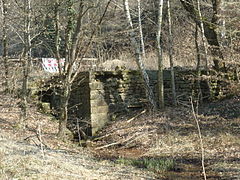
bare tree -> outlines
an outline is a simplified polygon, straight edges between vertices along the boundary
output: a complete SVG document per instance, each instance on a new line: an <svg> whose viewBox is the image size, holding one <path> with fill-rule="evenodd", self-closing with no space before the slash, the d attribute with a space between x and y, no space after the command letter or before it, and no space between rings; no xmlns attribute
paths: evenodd
<svg viewBox="0 0 240 180"><path fill-rule="evenodd" d="M3 0L1 1L2 7L2 31L3 33L2 38L3 54L3 60L4 64L5 78L5 91L8 92L9 92L10 89L9 84L9 75L8 58L8 26L8 18L7 20L8 12L8 8L7 4L8 4L7 0Z"/></svg>
<svg viewBox="0 0 240 180"><path fill-rule="evenodd" d="M196 54L196 58L197 62L196 69L198 73L198 78L200 75L200 69L201 57L199 45L198 38L198 33L199 35L198 30L198 26L196 23L195 28L195 33L194 38L195 42Z"/></svg>
<svg viewBox="0 0 240 180"><path fill-rule="evenodd" d="M201 81L200 82L201 71L200 67L201 59L201 55L199 46L198 37L198 33L199 35L198 30L199 28L197 24L195 24L195 35L194 39L195 37L194 41L195 39L196 56L197 66L196 64L197 78L197 84L199 92L199 99L201 103L202 101L202 92L200 83Z"/></svg>
<svg viewBox="0 0 240 180"><path fill-rule="evenodd" d="M173 103L176 107L177 103L176 96L175 77L174 67L173 56L173 37L172 32L171 11L170 1L168 0L167 1L168 17L168 25L169 41L169 46L168 50L169 52L169 56L171 72L171 84L173 100Z"/></svg>
<svg viewBox="0 0 240 180"><path fill-rule="evenodd" d="M144 59L145 58L146 58L145 48L144 41L143 32L142 25L141 10L141 0L137 0L138 4L138 22L139 26L138 24L139 28L140 37L141 51Z"/></svg>
<svg viewBox="0 0 240 180"><path fill-rule="evenodd" d="M222 0L212 0L212 11L211 20L207 19L202 20L199 15L199 11L195 8L193 0L180 0L180 1L185 9L189 12L189 14L194 21L196 22L201 29L204 29L204 35L206 38L208 43L211 47L211 53L213 57L214 66L216 70L225 70L225 64L223 61L223 56L222 52L220 48L220 45L218 37L218 29L221 16L220 16Z"/></svg>
<svg viewBox="0 0 240 180"><path fill-rule="evenodd" d="M159 102L159 108L162 109L164 108L164 91L163 74L163 64L162 49L161 38L162 28L163 10L163 0L159 0L158 3L158 11L157 28L157 36L156 38L157 42L157 46L158 64L158 88Z"/></svg>
<svg viewBox="0 0 240 180"><path fill-rule="evenodd" d="M207 45L205 41L204 35L205 33L204 28L203 19L201 11L201 7L200 2L201 1L197 0L197 6L198 16L200 20L200 24L201 36L204 50L205 66L205 68L208 72L208 60L207 49Z"/></svg>
<svg viewBox="0 0 240 180"><path fill-rule="evenodd" d="M22 55L23 73L22 90L22 94L21 113L22 111L21 118L21 124L23 123L27 116L28 104L27 100L28 96L28 85L30 68L31 58L31 53L30 55L31 49L31 39L30 35L31 27L31 0L24 0L24 34L23 38L24 42L24 47Z"/></svg>
<svg viewBox="0 0 240 180"><path fill-rule="evenodd" d="M71 88L81 69L81 62L84 57L87 53L90 48L93 38L96 33L98 26L100 26L103 20L109 6L112 0L108 0L106 4L103 12L100 16L90 33L87 40L83 36L83 21L88 11L99 6L99 2L94 2L97 4L88 4L86 1L82 0L79 1L77 14L75 14L74 4L74 0L67 0L66 5L67 3L67 24L65 24L65 48L64 52L65 56L65 62L64 67L60 75L61 89L62 89L60 98L61 98L60 110L59 115L59 127L58 136L63 139L65 139L67 130L68 114L68 104L71 93ZM58 35L59 27L58 23L59 11L58 8L55 13L56 35L55 33L56 38L55 45L56 49L55 50L56 57L59 58L59 52L58 48L59 44L57 39L59 38ZM59 1L56 0L55 6L58 6ZM78 18L75 21L75 16Z"/></svg>
<svg viewBox="0 0 240 180"><path fill-rule="evenodd" d="M139 69L140 69L142 77L143 78L145 87L147 94L148 99L151 104L152 107L155 111L156 107L156 104L154 100L154 95L151 88L149 84L149 78L143 63L142 58L140 47L139 44L141 43L138 43L135 37L136 37L135 32L134 34L134 29L131 16L129 7L129 3L128 0L124 0L123 2L124 6L124 9L126 17L127 22L130 27L129 36L130 36L131 44L134 49L135 53L135 59Z"/></svg>
<svg viewBox="0 0 240 180"><path fill-rule="evenodd" d="M58 64L59 73L62 74L62 70L60 62L60 21L59 23L60 19L59 20L60 16L60 9L59 11L60 5L60 1L58 0L55 1L54 9L55 11L54 10L55 19L54 17L55 21L55 56L57 60Z"/></svg>
<svg viewBox="0 0 240 180"><path fill-rule="evenodd" d="M196 123L198 131L199 141L200 139L201 155L201 159L203 174L204 180L207 180L207 177L205 167L205 157L204 146L203 141L202 134L198 118L197 117L197 112L196 114L195 109L193 103L192 96L191 99L191 107L194 119Z"/></svg>
<svg viewBox="0 0 240 180"><path fill-rule="evenodd" d="M40 15L43 10L38 6L43 2L41 1L23 0L25 1L9 1L9 6L11 6L11 18L9 21L9 25L16 36L16 40L18 45L18 49L14 51L16 55L17 53L20 57L21 67L17 67L22 71L21 83L22 81L21 95L20 93L21 99L21 111L20 126L24 126L24 122L27 117L28 111L28 105L29 85L29 81L31 65L32 61L31 54L32 48L37 46L40 42L36 39L45 31L42 25L44 20L44 15L42 18Z"/></svg>

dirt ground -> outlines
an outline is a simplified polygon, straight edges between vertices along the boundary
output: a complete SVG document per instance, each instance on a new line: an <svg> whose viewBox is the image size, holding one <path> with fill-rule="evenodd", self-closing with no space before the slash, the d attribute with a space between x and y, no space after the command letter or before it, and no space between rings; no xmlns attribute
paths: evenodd
<svg viewBox="0 0 240 180"><path fill-rule="evenodd" d="M95 141L97 147L93 151L98 157L109 159L115 159L119 157L132 158L138 159L145 157L160 157L173 159L176 163L176 169L171 172L164 173L165 179L203 179L202 172L202 156L199 135L195 119L194 119L191 106L187 105L185 107L171 108L167 108L164 112L157 114L144 114L139 117L133 118L128 118L122 117L122 119L111 123L102 131L100 135ZM203 142L206 173L208 179L240 179L240 96L235 96L228 99L216 102L206 103L199 107L197 118L200 126Z"/></svg>
<svg viewBox="0 0 240 180"><path fill-rule="evenodd" d="M20 111L19 107L20 99L5 95L0 91L0 179L109 179L167 179L172 180L203 179L202 170L202 156L198 129L190 106L187 103L185 107L170 108L166 108L164 112L154 113L148 113L144 111L140 111L137 116L135 114L123 116L112 122L100 132L98 136L93 138L87 142L87 147L84 148L73 142L63 142L58 140L56 136L58 126L58 122L51 116L38 112L35 105L31 105L28 118L25 123L27 128L23 129L18 126ZM240 95L223 100L204 104L199 107L197 118L200 126L203 142L206 173L208 179L235 180L240 179ZM146 158L168 158L174 160L175 164L174 170L161 173L115 163L119 158L134 159Z"/></svg>
<svg viewBox="0 0 240 180"><path fill-rule="evenodd" d="M101 160L97 159L86 149L80 147L72 142L61 142L56 137L58 123L53 120L51 116L44 115L38 112L34 106L30 107L29 117L26 121L27 127L22 131L18 126L20 110L18 106L19 100L2 94L1 92L0 97L0 180L22 180L35 179L50 180L65 179L74 180L85 179L89 180L110 179L157 179L157 176L151 172L129 166L125 166L106 160Z"/></svg>

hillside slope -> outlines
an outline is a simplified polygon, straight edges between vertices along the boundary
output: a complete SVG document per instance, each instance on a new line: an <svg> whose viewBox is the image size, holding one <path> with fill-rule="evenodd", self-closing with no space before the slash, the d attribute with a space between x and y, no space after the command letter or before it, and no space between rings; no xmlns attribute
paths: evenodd
<svg viewBox="0 0 240 180"><path fill-rule="evenodd" d="M202 179L202 158L200 142L197 125L192 112L190 104L186 102L182 107L167 107L164 112L160 112L157 114L144 114L130 118L124 117L111 123L103 130L95 141L98 146L96 148L96 154L100 154L101 157L114 158L123 157L127 159L160 158L166 158L173 159L176 165L174 172L171 172L166 175L167 179ZM204 150L205 166L208 179L236 180L240 179L240 95L223 100L203 104L199 109L199 113L197 117L200 126L202 137Z"/></svg>
<svg viewBox="0 0 240 180"><path fill-rule="evenodd" d="M78 179L154 179L148 172L148 175L132 167L116 166L113 164L106 161L99 162L94 159L86 153L72 153L68 151L60 150L46 150L42 151L39 147L21 142L14 141L1 136L0 139L0 179L37 179L41 180L46 179L50 180L63 179L67 179L71 180Z"/></svg>
<svg viewBox="0 0 240 180"><path fill-rule="evenodd" d="M40 179L55 180L66 179L70 180L85 179L97 179L95 180L106 179L155 179L153 174L145 171L141 171L135 168L127 166L117 165L109 161L100 161L96 159L85 149L71 143L66 143L59 141L56 137L57 127L57 122L52 120L52 118L37 112L34 106L30 107L29 117L25 122L27 125L25 130L20 130L18 126L20 110L18 107L19 100L5 95L1 93L0 96L0 180L15 179Z"/></svg>

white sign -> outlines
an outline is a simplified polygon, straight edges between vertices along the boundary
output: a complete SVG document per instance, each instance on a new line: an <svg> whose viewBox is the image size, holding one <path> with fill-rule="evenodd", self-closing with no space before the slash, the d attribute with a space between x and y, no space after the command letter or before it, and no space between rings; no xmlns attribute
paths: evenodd
<svg viewBox="0 0 240 180"><path fill-rule="evenodd" d="M58 65L60 63L61 68L63 68L64 67L65 59L63 58L58 61L60 62L58 63L57 59L55 58L42 58L42 65L43 69L47 72L54 73L59 72L59 68Z"/></svg>

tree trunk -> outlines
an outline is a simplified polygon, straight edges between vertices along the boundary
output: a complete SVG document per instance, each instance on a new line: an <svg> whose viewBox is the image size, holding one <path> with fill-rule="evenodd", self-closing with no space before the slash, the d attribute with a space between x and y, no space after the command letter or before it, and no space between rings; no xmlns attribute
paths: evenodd
<svg viewBox="0 0 240 180"><path fill-rule="evenodd" d="M74 65L73 64L74 59L71 59L71 51L72 37L74 22L73 5L73 1L71 0L67 0L67 7L66 7L68 12L67 15L68 20L66 28L65 43L66 44L65 51L65 62L63 71L64 71L62 75L60 73L60 81L62 82L61 87L60 106L59 119L59 123L58 136L61 140L66 138L67 127L68 117L68 103L71 91L71 87L70 78L72 75L72 71L69 71L70 67ZM55 13L56 17L55 21L56 25L56 42L55 41L56 50L55 55L56 53L56 57L59 56L57 49L58 44L57 44L59 36L59 27L58 25L59 21L58 16L59 12L59 8L58 8ZM57 0L55 5L59 5L59 1Z"/></svg>
<svg viewBox="0 0 240 180"><path fill-rule="evenodd" d="M213 57L214 67L217 71L222 70L224 71L225 69L225 63L222 61L224 60L223 55L220 48L220 44L218 40L218 35L217 28L219 25L220 12L221 0L212 0L212 5L213 11L212 18L211 22L206 20L204 21L203 22L199 16L199 12L195 10L193 0L180 0L183 6L189 13L192 18L198 25L201 29L201 23L202 21L204 32L204 34L210 47L211 47L210 51Z"/></svg>
<svg viewBox="0 0 240 180"><path fill-rule="evenodd" d="M205 35L203 20L201 10L200 2L201 1L197 0L197 4L198 16L200 20L200 26L201 34L204 51L205 64L205 68L208 74L208 58L207 51L207 47L204 37L204 33Z"/></svg>
<svg viewBox="0 0 240 180"><path fill-rule="evenodd" d="M68 82L64 82L63 87L62 85L61 96L61 103L59 115L59 122L58 137L63 140L66 139L67 131L68 114L68 104L71 90L70 85Z"/></svg>
<svg viewBox="0 0 240 180"><path fill-rule="evenodd" d="M4 69L5 73L5 91L7 94L10 90L9 79L9 75L8 58L8 37L7 33L8 33L7 15L8 13L7 0L2 0L2 8L3 22L2 29L3 33L2 38L3 54Z"/></svg>
<svg viewBox="0 0 240 180"><path fill-rule="evenodd" d="M162 48L161 40L162 22L163 4L163 0L159 0L158 8L158 12L157 29L157 39L156 37L157 42L157 46L158 64L158 86L159 104L159 108L162 109L164 108L164 90L163 73L163 65Z"/></svg>
<svg viewBox="0 0 240 180"><path fill-rule="evenodd" d="M199 94L199 98L201 104L202 102L202 98L203 98L200 81L201 71L200 67L201 59L200 51L199 47L198 38L198 26L196 23L195 28L195 39L196 55L196 59L197 63L196 67L197 75L197 83Z"/></svg>
<svg viewBox="0 0 240 180"><path fill-rule="evenodd" d="M59 5L59 0L56 0L55 5L55 57L58 63L58 70L60 75L62 74L62 70L60 60L61 56L60 58L60 32L59 17L59 9L60 3Z"/></svg>
<svg viewBox="0 0 240 180"><path fill-rule="evenodd" d="M74 81L77 77L80 71L80 64L82 59L86 54L90 46L97 27L93 30L90 36L90 39L86 46L84 47L78 47L81 39L82 25L82 20L87 11L93 7L85 7L84 0L79 0L79 8L78 15L76 21L74 19L76 15L73 13L74 9L73 10L74 0L67 0L67 8L68 9L67 18L68 20L65 31L66 32L65 39L66 46L65 51L65 64L63 72L60 76L60 78L63 83L61 87L62 91L61 96L61 106L59 114L59 128L58 135L61 139L65 139L67 133L69 132L67 128L68 116L68 106L69 100L71 93L71 88ZM100 18L99 22L97 24L98 27L103 20L109 6L111 0L109 0L106 6L103 14ZM57 24L58 18L57 14L60 12L56 11L55 14L55 23ZM85 50L82 50L80 56L79 54L80 48ZM57 39L54 46L58 46ZM60 0L56 0L56 5ZM59 28L58 24L56 28ZM56 29L57 32L60 29ZM76 66L76 69L73 67Z"/></svg>
<svg viewBox="0 0 240 180"><path fill-rule="evenodd" d="M25 0L24 3L24 16L25 14L24 21L24 48L22 57L23 63L23 74L22 93L22 97L21 116L21 120L20 125L21 123L24 127L23 123L27 117L28 101L27 103L28 95L28 83L30 67L31 60L30 51L31 45L30 32L31 10L30 12L31 7L31 3L30 0Z"/></svg>
<svg viewBox="0 0 240 180"><path fill-rule="evenodd" d="M142 59L139 43L137 41L135 37L135 34L133 30L134 29L133 25L129 8L128 0L124 0L124 10L126 15L127 23L128 23L130 27L130 31L129 33L132 46L133 47L135 51L136 61L137 64L139 69L140 69L142 77L144 81L145 88L146 90L147 96L151 105L154 110L156 109L156 104L154 99L154 95L151 88L149 84L149 78L144 66Z"/></svg>
<svg viewBox="0 0 240 180"><path fill-rule="evenodd" d="M137 0L138 2L138 17L139 31L140 37L141 51L142 54L144 59L146 58L145 48L144 41L142 26L141 11L141 0Z"/></svg>
<svg viewBox="0 0 240 180"><path fill-rule="evenodd" d="M169 52L169 56L171 72L171 86L173 99L173 103L176 107L177 103L176 95L175 78L174 66L173 57L173 41L172 30L171 15L171 11L170 2L171 1L167 0L168 17L168 22L169 28L168 26L169 36L169 49L168 47Z"/></svg>
<svg viewBox="0 0 240 180"><path fill-rule="evenodd" d="M68 7L67 7L69 12L68 15L68 23L66 31L66 48L65 53L66 51L65 64L64 73L61 75L60 73L60 78L63 83L61 89L62 87L61 100L61 105L59 119L59 129L58 134L59 138L64 139L66 138L67 129L68 115L68 104L71 93L71 87L73 82L72 77L74 73L74 62L76 62L76 53L78 42L80 37L79 37L81 30L81 23L83 15L83 2L82 0L80 1L79 10L79 16L78 16L76 29L73 30L74 23L73 19L74 14L72 12L73 5L72 0L69 0L68 3ZM57 15L56 17L56 24L57 22ZM56 50L56 54L58 53ZM73 33L73 38L72 36ZM57 42L56 45L57 47Z"/></svg>
<svg viewBox="0 0 240 180"><path fill-rule="evenodd" d="M199 46L198 37L198 26L196 23L195 30L195 42L196 54L196 58L197 62L196 69L198 73L198 75L200 75L200 71L201 57Z"/></svg>

